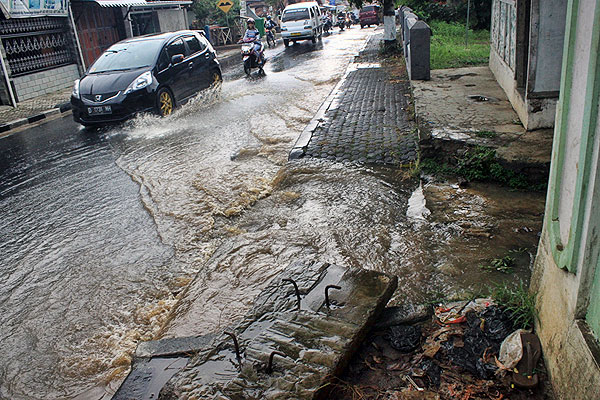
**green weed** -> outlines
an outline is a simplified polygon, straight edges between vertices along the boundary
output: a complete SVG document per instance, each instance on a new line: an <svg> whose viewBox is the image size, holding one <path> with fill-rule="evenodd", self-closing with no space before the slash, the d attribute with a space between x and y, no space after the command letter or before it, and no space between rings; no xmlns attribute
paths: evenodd
<svg viewBox="0 0 600 400"><path fill-rule="evenodd" d="M477 131L479 132L475 132L476 136L484 138L494 138L498 136L499 135L495 132L491 131Z"/></svg>
<svg viewBox="0 0 600 400"><path fill-rule="evenodd" d="M492 260L490 264L484 264L479 266L481 269L497 271L505 273L511 273L513 270L514 262L515 262L514 258L509 255L501 258L496 258Z"/></svg>
<svg viewBox="0 0 600 400"><path fill-rule="evenodd" d="M537 312L535 308L535 295L531 293L522 281L514 288L501 284L496 285L491 291L491 296L497 301L499 305L504 307L510 312L515 328L529 329L533 327L534 322L537 317Z"/></svg>
<svg viewBox="0 0 600 400"><path fill-rule="evenodd" d="M496 153L494 149L482 146L478 146L467 149L463 154L456 158L455 166L440 162L434 159L424 159L420 161L421 168L424 172L440 176L447 176L458 175L470 181L487 181L496 182L518 190L533 190L542 191L546 187L545 183L533 185L528 181L526 175L514 171L506 168L499 163L496 158Z"/></svg>

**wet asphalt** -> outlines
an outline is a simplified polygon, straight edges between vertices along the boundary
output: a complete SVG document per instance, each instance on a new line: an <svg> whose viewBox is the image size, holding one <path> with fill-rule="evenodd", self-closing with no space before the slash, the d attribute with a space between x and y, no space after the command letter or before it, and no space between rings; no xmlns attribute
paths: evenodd
<svg viewBox="0 0 600 400"><path fill-rule="evenodd" d="M191 280L230 231L210 232L217 217L234 215L267 192L268 182L285 163L288 150L343 72L346 66L371 31L356 28L340 35L336 32L313 45L305 41L285 49L282 44L267 51L266 77L255 73L245 78L241 65L233 64L224 71L224 84L220 90L209 90L165 120L145 114L125 123L99 130L84 130L67 115L0 138L0 340L0 399L94 397L104 391L104 384L124 375L136 342L152 338L159 330L181 290Z"/></svg>

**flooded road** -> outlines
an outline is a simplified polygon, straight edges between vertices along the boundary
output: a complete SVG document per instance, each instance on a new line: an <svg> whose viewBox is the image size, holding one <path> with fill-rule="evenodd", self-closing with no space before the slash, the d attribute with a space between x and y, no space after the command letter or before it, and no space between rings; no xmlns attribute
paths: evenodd
<svg viewBox="0 0 600 400"><path fill-rule="evenodd" d="M207 333L231 323L251 306L254 296L289 263L298 259L311 259L398 274L400 287L392 301L427 301L441 294L454 295L481 289L483 282L528 276L529 256L541 226L544 197L540 194L514 193L479 184L467 189L432 182L422 184L407 172L314 161L287 162L288 151L373 29L354 29L325 38L315 45L303 42L287 49L273 49L265 77L242 78L241 67L226 71L222 91L208 92L165 120L147 115L102 132L86 132L67 119L57 120L0 140L0 344L0 399L101 398L110 394L129 369L130 356L138 341L159 337ZM512 275L481 270L478 265L514 249L524 249Z"/></svg>

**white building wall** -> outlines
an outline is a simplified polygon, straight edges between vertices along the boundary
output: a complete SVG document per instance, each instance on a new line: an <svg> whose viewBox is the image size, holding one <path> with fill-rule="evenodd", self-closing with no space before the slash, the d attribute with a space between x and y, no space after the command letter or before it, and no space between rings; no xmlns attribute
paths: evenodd
<svg viewBox="0 0 600 400"><path fill-rule="evenodd" d="M31 74L19 77L12 78L15 88L18 101L22 101L53 92L73 86L74 81L80 77L77 65L73 64L57 68Z"/></svg>
<svg viewBox="0 0 600 400"><path fill-rule="evenodd" d="M160 31L163 32L168 32L187 29L189 28L186 24L186 18L184 14L186 11L183 9L166 9L164 10L157 10L157 14L159 23Z"/></svg>

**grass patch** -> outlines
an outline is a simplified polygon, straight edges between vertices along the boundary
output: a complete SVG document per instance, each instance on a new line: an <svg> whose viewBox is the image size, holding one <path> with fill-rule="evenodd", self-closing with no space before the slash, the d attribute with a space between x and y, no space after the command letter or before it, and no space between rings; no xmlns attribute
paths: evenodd
<svg viewBox="0 0 600 400"><path fill-rule="evenodd" d="M537 317L537 312L535 308L535 296L528 291L522 280L516 288L511 288L505 285L499 284L492 288L491 292L491 296L497 301L499 305L504 307L511 313L511 317L516 328L528 329L533 328L534 321Z"/></svg>
<svg viewBox="0 0 600 400"><path fill-rule="evenodd" d="M431 38L431 69L438 69L455 68L467 66L487 64L490 52L490 34L488 30L474 31L469 29L469 45L465 48L465 25L458 23L449 23L441 21L431 21L430 24L433 34Z"/></svg>

